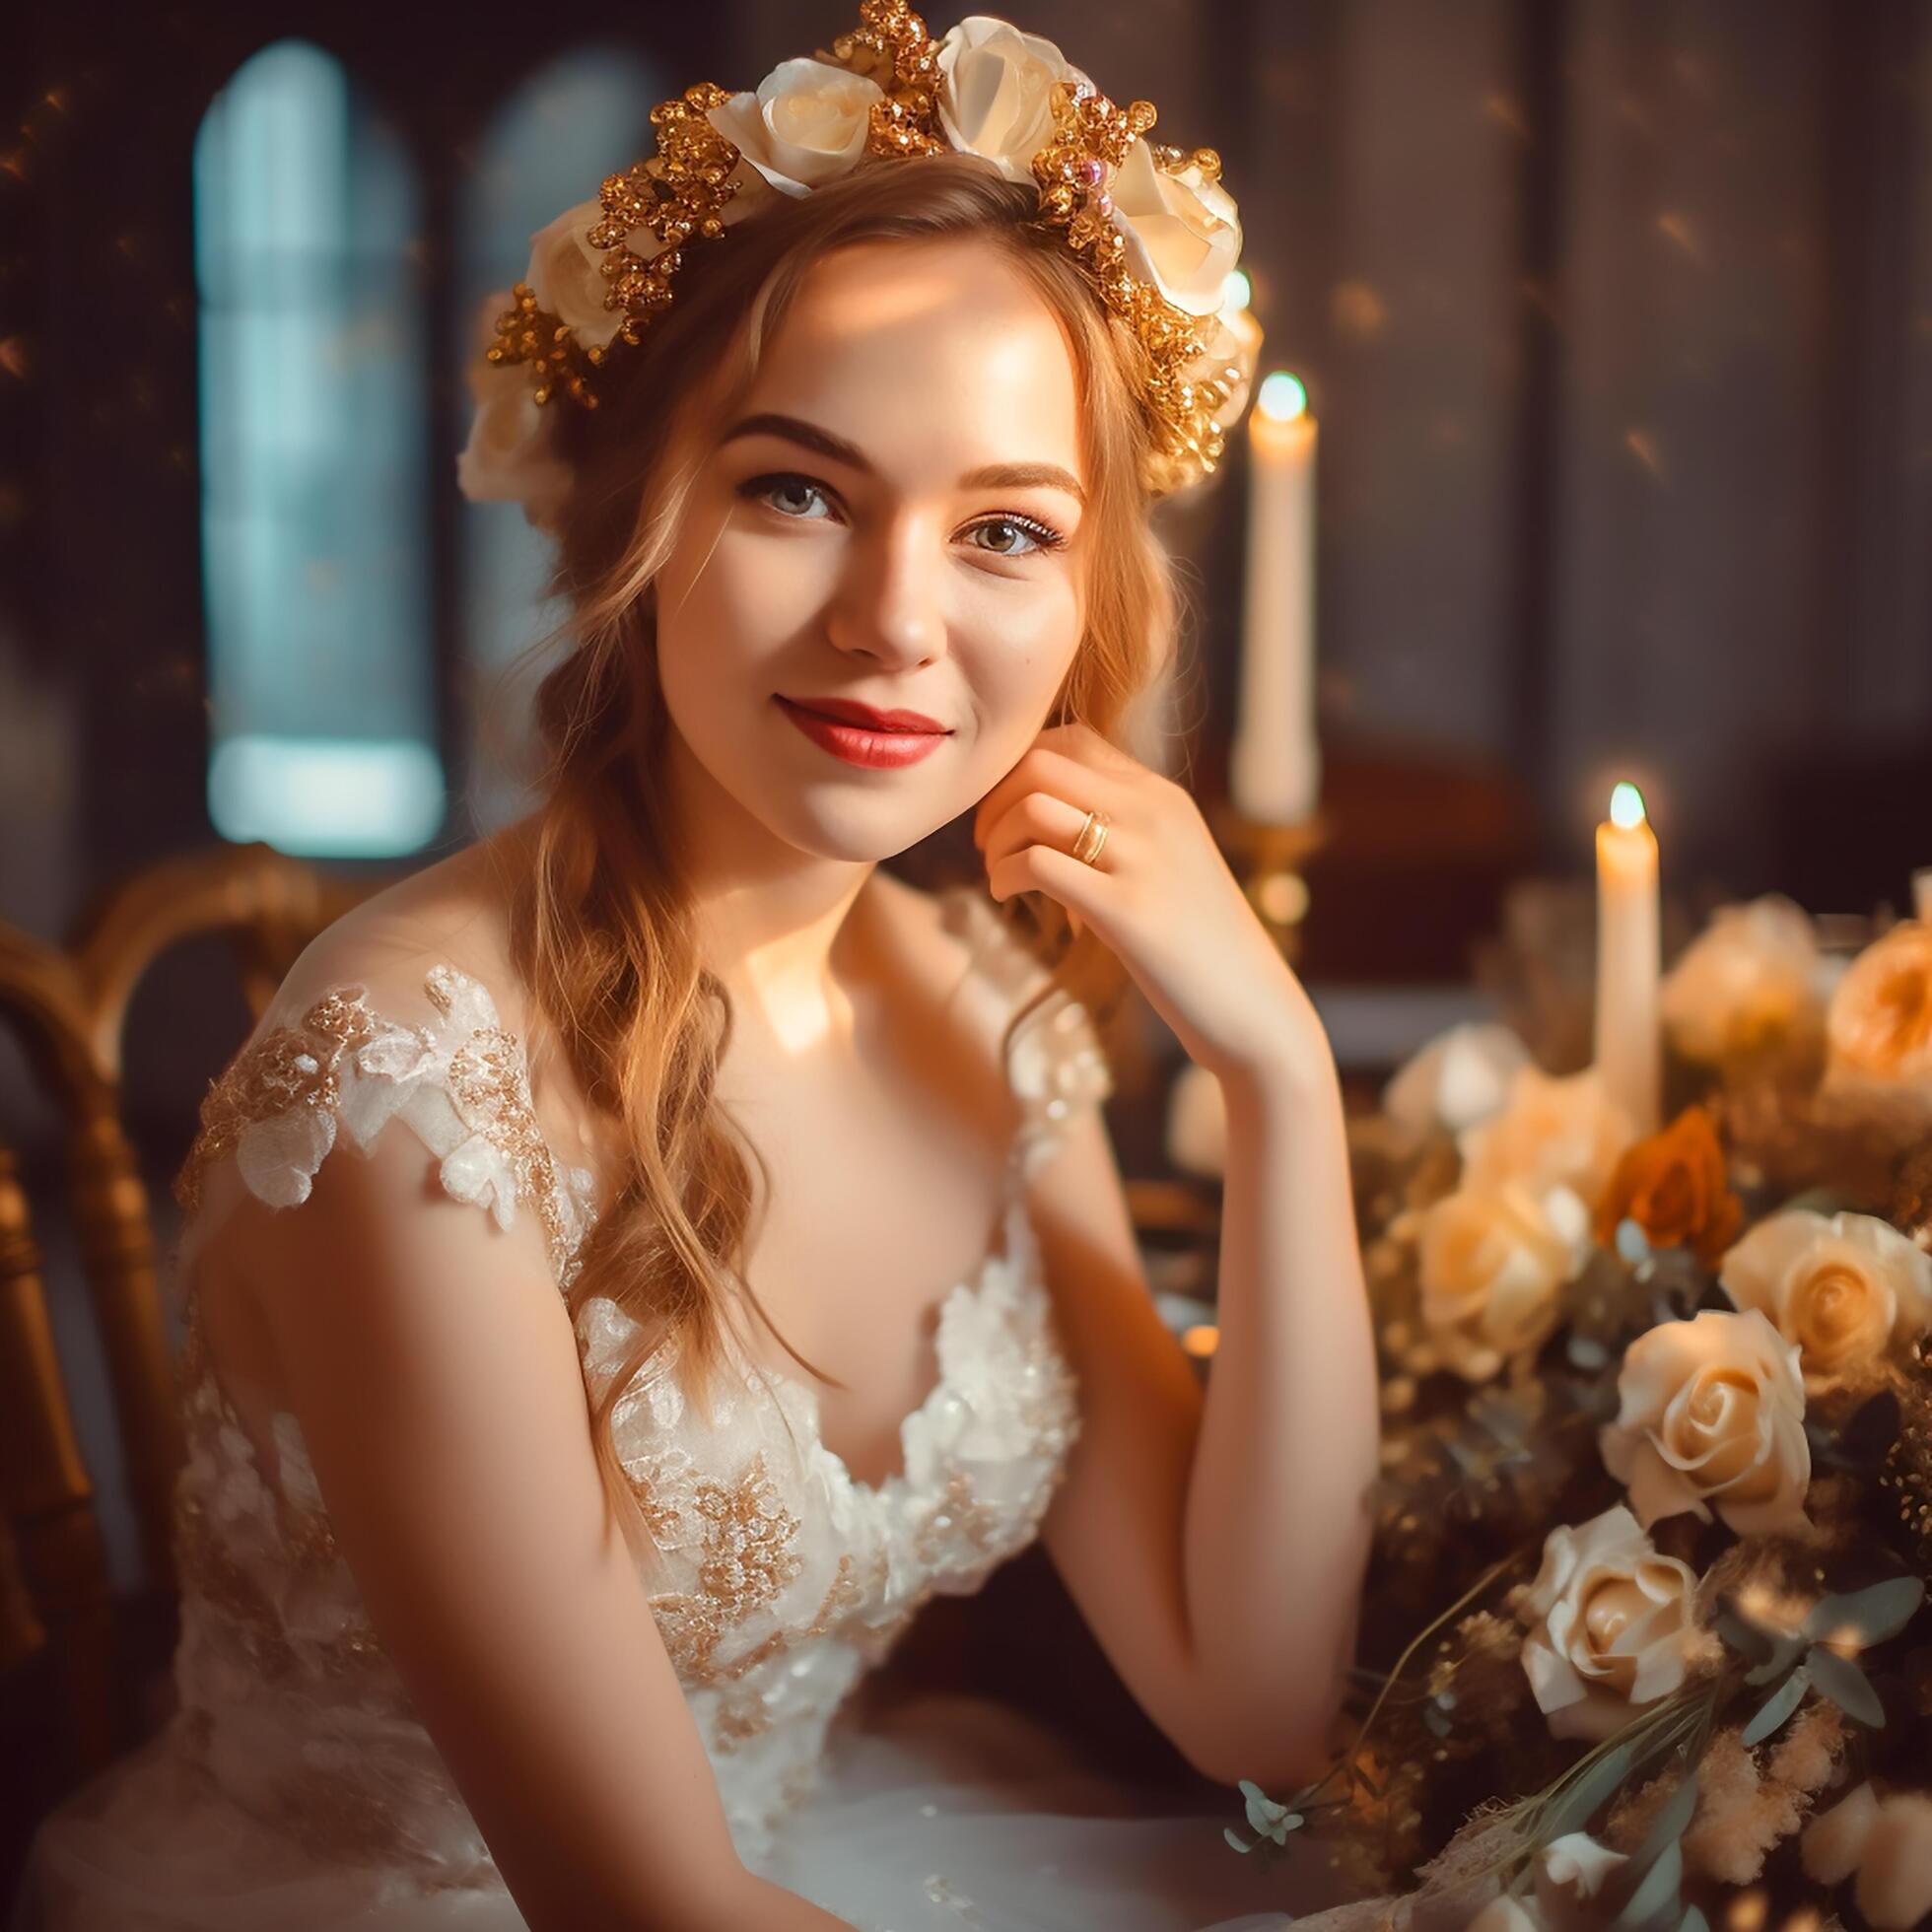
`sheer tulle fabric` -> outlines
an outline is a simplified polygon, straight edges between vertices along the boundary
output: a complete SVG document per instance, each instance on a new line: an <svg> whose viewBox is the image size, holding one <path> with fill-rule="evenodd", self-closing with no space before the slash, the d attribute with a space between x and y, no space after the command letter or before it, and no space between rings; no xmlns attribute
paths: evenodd
<svg viewBox="0 0 1932 1932"><path fill-rule="evenodd" d="M862 1723L851 1693L933 1594L967 1595L1034 1537L1079 1429L1079 1407L1019 1188L1073 1112L1105 1098L1111 1078L1082 1009L1063 1001L1033 1033L1013 1069L1018 1109L1002 1247L941 1306L936 1386L902 1426L903 1471L878 1486L858 1483L817 1437L815 1391L745 1360L706 1427L684 1401L673 1348L654 1356L615 1413L619 1448L652 1530L650 1604L713 1764L735 1841L748 1866L869 1932L966 1926L1121 1932L1256 1932L1332 1898L1320 1863L1305 1852L1266 1873L1221 1837L1236 1806L1193 1817L1086 1767L1051 1731L1003 1703L953 1694L917 1698ZM177 1707L161 1733L74 1794L41 1824L10 1932L324 1932L324 1928L520 1928L525 1922L363 1611L293 1414L274 1417L273 1466L265 1469L212 1368L190 1299L181 1390L188 1456L174 1498L183 1629L172 1669ZM355 985L271 1021L211 1093L197 1149L203 1167L234 1155L246 1187L298 1212L317 1165L343 1140L366 1149L385 1120L401 1117L442 1157L445 1188L510 1226L518 1210L540 1214L562 1288L595 1213L586 1173L552 1162L534 1133L526 1068L486 988L446 964L423 982L424 1014L378 1011ZM615 1370L633 1331L613 1303L590 1300L578 1320L587 1396ZM978 968L1016 988L1034 967L987 924ZM976 894L948 898L950 922L991 922Z"/></svg>

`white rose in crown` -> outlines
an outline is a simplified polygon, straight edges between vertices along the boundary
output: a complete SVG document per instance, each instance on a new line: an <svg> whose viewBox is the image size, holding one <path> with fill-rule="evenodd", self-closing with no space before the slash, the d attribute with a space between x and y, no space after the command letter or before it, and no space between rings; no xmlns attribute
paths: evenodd
<svg viewBox="0 0 1932 1932"><path fill-rule="evenodd" d="M1628 1487L1631 1506L1645 1529L1664 1516L1690 1511L1708 1523L1712 1509L1740 1536L1802 1528L1811 1469L1799 1352L1756 1308L1738 1314L1706 1309L1688 1320L1663 1322L1628 1346L1619 1377L1620 1414L1599 1433L1604 1465Z"/></svg>
<svg viewBox="0 0 1932 1932"><path fill-rule="evenodd" d="M1031 158L1051 142L1055 129L1050 91L1057 80L1070 80L1091 89L1089 77L1068 63L1057 44L994 17L970 16L951 29L939 43L935 57L942 80L935 108L951 146L989 160L1007 180L1032 184Z"/></svg>
<svg viewBox="0 0 1932 1932"><path fill-rule="evenodd" d="M585 238L604 217L600 199L590 199L568 209L532 238L532 252L525 276L540 309L570 327L583 345L607 346L625 318L622 308L606 309L603 302L611 285L602 275L602 264L618 251L594 248ZM624 245L647 260L661 246L649 227L635 231L636 241Z"/></svg>
<svg viewBox="0 0 1932 1932"><path fill-rule="evenodd" d="M1608 1095L1595 1067L1562 1078L1550 1076L1532 1063L1518 1068L1511 1080L1507 1100L1501 1111L1457 1136L1464 1162L1463 1186L1486 1190L1517 1179L1541 1191L1558 1185L1571 1188L1593 1211L1607 1189L1621 1155L1638 1137L1628 1111Z"/></svg>
<svg viewBox="0 0 1932 1932"><path fill-rule="evenodd" d="M1418 1373L1438 1364L1475 1383L1495 1376L1509 1358L1537 1349L1554 1329L1560 1312L1559 1290L1578 1271L1592 1248L1589 1212L1571 1190L1558 1186L1540 1194L1517 1182L1488 1192L1458 1191L1434 1203L1420 1217L1418 1247L1420 1316L1427 1334L1424 1350L1410 1363Z"/></svg>
<svg viewBox="0 0 1932 1932"><path fill-rule="evenodd" d="M569 466L554 453L546 411L534 401L526 371L519 366L492 366L479 352L464 373L475 406L468 440L457 460L458 486L472 501L520 501L530 524L543 528L567 496L572 482ZM486 299L479 319L479 334L485 343L495 339L494 318L515 304L506 292Z"/></svg>
<svg viewBox="0 0 1932 1932"><path fill-rule="evenodd" d="M1385 1113L1418 1134L1439 1126L1457 1134L1500 1112L1508 1098L1517 1072L1532 1060L1527 1045L1512 1028L1492 1022L1462 1022L1435 1036L1407 1061L1385 1087L1380 1102Z"/></svg>
<svg viewBox="0 0 1932 1932"><path fill-rule="evenodd" d="M1128 266L1142 279L1151 282L1166 301L1196 317L1217 316L1223 309L1226 276L1237 266L1243 237L1234 200L1217 182L1209 182L1193 163L1173 173L1159 168L1144 137L1135 138L1112 180L1113 219L1125 242Z"/></svg>
<svg viewBox="0 0 1932 1932"><path fill-rule="evenodd" d="M1737 1308L1761 1310L1787 1342L1797 1345L1808 1381L1829 1377L1881 1356L1893 1343L1905 1344L1932 1327L1932 1258L1891 1223L1874 1216L1847 1211L1830 1216L1792 1208L1766 1217L1726 1252L1720 1264L1720 1284Z"/></svg>
<svg viewBox="0 0 1932 1932"><path fill-rule="evenodd" d="M743 161L774 188L797 197L852 171L865 154L872 105L886 98L877 83L839 66L805 56L783 61L752 91L743 91L705 114L712 126L738 149Z"/></svg>
<svg viewBox="0 0 1932 1932"><path fill-rule="evenodd" d="M1812 920L1799 905L1774 893L1742 905L1721 908L1665 978L1661 992L1661 1016L1675 1048L1690 1060L1708 1064L1774 1043L1816 1036L1822 1029L1825 1005L1821 984L1821 957Z"/></svg>
<svg viewBox="0 0 1932 1932"><path fill-rule="evenodd" d="M1687 1563L1659 1553L1628 1509L1619 1504L1581 1526L1552 1529L1546 1540L1540 1572L1516 1606L1516 1615L1529 1628L1520 1654L1535 1696L1554 1737L1598 1741L1624 1727L1636 1706L1652 1702L1682 1686L1690 1661L1708 1645L1693 1616L1697 1579Z"/></svg>

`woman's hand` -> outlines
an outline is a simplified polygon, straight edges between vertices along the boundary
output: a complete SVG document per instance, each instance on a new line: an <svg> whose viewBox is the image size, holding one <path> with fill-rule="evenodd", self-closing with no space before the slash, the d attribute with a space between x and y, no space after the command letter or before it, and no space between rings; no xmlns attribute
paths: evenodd
<svg viewBox="0 0 1932 1932"><path fill-rule="evenodd" d="M1304 990L1230 871L1195 800L1183 788L1133 758L1082 724L1048 727L976 808L973 836L985 859L992 895L1000 901L1015 891L1043 890L1067 910L1076 930L1091 924L1197 1064L1222 1079L1283 1066L1301 1070L1330 1057L1328 1042ZM1104 812L1111 821L1101 851L1091 864L1070 856L1088 809Z"/></svg>

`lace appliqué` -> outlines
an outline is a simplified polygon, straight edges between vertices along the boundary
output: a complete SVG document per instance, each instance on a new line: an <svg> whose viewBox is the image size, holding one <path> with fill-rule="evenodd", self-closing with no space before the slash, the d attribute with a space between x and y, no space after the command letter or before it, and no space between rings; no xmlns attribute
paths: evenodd
<svg viewBox="0 0 1932 1932"><path fill-rule="evenodd" d="M575 1279L578 1250L594 1219L593 1178L587 1169L559 1170L535 1117L524 1051L517 1035L503 1027L486 988L452 966L440 962L425 976L424 991L446 1024L402 1026L374 1011L360 983L331 988L292 1026L276 1027L235 1060L203 1098L200 1128L173 1190L184 1213L198 1208L207 1172L232 1148L249 1190L275 1207L290 1207L305 1201L341 1125L365 1154L390 1117L400 1113L442 1161L440 1180L451 1197L485 1207L503 1229L513 1227L518 1205L528 1205L539 1217L560 1288Z"/></svg>

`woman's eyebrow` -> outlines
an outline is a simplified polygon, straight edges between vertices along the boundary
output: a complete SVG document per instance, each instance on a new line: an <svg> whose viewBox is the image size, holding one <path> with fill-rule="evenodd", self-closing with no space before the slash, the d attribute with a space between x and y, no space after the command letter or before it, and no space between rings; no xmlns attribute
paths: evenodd
<svg viewBox="0 0 1932 1932"><path fill-rule="evenodd" d="M742 418L721 437L719 448L740 438L762 434L784 438L868 475L876 474L876 467L859 447L819 426L786 414L763 412ZM959 478L959 487L966 489L1047 487L1065 491L1084 507L1087 495L1077 478L1061 465L1041 462L1016 462L982 466Z"/></svg>

